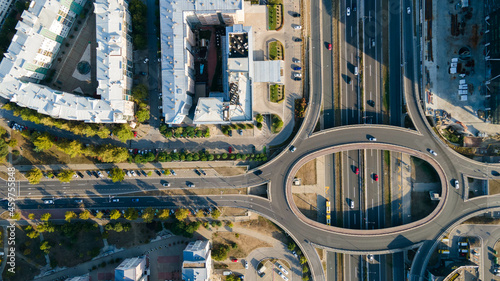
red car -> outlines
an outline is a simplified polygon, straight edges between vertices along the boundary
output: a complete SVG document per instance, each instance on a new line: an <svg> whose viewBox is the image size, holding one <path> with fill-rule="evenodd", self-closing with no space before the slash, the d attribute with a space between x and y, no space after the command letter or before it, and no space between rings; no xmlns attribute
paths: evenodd
<svg viewBox="0 0 500 281"><path fill-rule="evenodd" d="M328 46L328 50L332 50L332 44L330 43L328 43L327 48Z"/></svg>
<svg viewBox="0 0 500 281"><path fill-rule="evenodd" d="M375 181L378 181L378 175L376 174L374 174L374 177L373 177Z"/></svg>
<svg viewBox="0 0 500 281"><path fill-rule="evenodd" d="M137 138L137 131L133 131L134 137Z"/></svg>
<svg viewBox="0 0 500 281"><path fill-rule="evenodd" d="M355 169L355 174L358 175L359 173L359 169L357 166Z"/></svg>
<svg viewBox="0 0 500 281"><path fill-rule="evenodd" d="M231 145L228 149L229 153L232 153L232 148Z"/></svg>
<svg viewBox="0 0 500 281"><path fill-rule="evenodd" d="M231 261L234 262L238 262L238 259L234 258L232 258Z"/></svg>

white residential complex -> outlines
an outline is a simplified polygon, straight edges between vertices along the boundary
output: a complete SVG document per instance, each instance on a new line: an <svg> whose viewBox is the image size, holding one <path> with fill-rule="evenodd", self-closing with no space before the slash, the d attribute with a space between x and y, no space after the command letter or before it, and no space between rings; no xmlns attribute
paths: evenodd
<svg viewBox="0 0 500 281"><path fill-rule="evenodd" d="M194 242L190 242L186 248L183 252L182 275L182 280L187 281L207 281L211 279L212 268L212 264L210 244L209 240L199 240Z"/></svg>
<svg viewBox="0 0 500 281"><path fill-rule="evenodd" d="M86 0L38 0L31 2L29 9L23 12L22 19L16 26L17 32L0 65L0 95L21 106L33 109L40 113L63 119L99 123L124 123L133 118L134 110L134 104L130 100L130 90L132 85L131 76L132 44L127 32L131 31L131 17L128 11L128 3L123 0L96 0L94 4L96 17L97 59L96 65L98 86L97 93L101 95L101 99L90 98L56 90L38 84L46 75L58 53L63 42L83 8Z"/></svg>
<svg viewBox="0 0 500 281"><path fill-rule="evenodd" d="M2 26L5 21L6 18L9 13L11 5L14 3L13 0L0 0L0 26Z"/></svg>

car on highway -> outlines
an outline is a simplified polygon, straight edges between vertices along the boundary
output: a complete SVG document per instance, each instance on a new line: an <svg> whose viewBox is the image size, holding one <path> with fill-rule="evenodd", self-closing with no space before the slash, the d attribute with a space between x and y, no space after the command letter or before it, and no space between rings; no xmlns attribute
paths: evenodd
<svg viewBox="0 0 500 281"><path fill-rule="evenodd" d="M78 204L83 203L83 200L81 199L75 199L74 202Z"/></svg>
<svg viewBox="0 0 500 281"><path fill-rule="evenodd" d="M232 258L231 261L234 262L238 262L238 259L236 258Z"/></svg>
<svg viewBox="0 0 500 281"><path fill-rule="evenodd" d="M117 198L112 198L111 202L116 203L120 202L119 201L119 199Z"/></svg>
<svg viewBox="0 0 500 281"><path fill-rule="evenodd" d="M300 25L293 25L293 29L300 29L303 27Z"/></svg>
<svg viewBox="0 0 500 281"><path fill-rule="evenodd" d="M375 47L375 39L371 39L372 47Z"/></svg>
<svg viewBox="0 0 500 281"><path fill-rule="evenodd" d="M54 204L54 201L51 199L47 200L44 200L44 204Z"/></svg>
<svg viewBox="0 0 500 281"><path fill-rule="evenodd" d="M300 59L294 58L292 60L293 63L301 63Z"/></svg>
<svg viewBox="0 0 500 281"><path fill-rule="evenodd" d="M167 182L166 182L161 185L164 187L170 187L171 185L171 183Z"/></svg>
<svg viewBox="0 0 500 281"><path fill-rule="evenodd" d="M378 181L378 176L379 175L375 174L374 173L373 178L375 181Z"/></svg>
<svg viewBox="0 0 500 281"><path fill-rule="evenodd" d="M354 207L354 201L352 198L350 201L350 208L353 209Z"/></svg>
<svg viewBox="0 0 500 281"><path fill-rule="evenodd" d="M407 14L410 14L411 12L411 11L410 7L407 7Z"/></svg>
<svg viewBox="0 0 500 281"><path fill-rule="evenodd" d="M258 176L262 174L262 171L260 170L255 170L254 173L254 175Z"/></svg>
<svg viewBox="0 0 500 281"><path fill-rule="evenodd" d="M298 42L302 42L302 39L297 37L293 39L293 41Z"/></svg>
<svg viewBox="0 0 500 281"><path fill-rule="evenodd" d="M378 140L374 137L369 137L369 141L376 141Z"/></svg>
<svg viewBox="0 0 500 281"><path fill-rule="evenodd" d="M350 85L352 84L352 79L348 76L346 76L346 83Z"/></svg>
<svg viewBox="0 0 500 281"><path fill-rule="evenodd" d="M454 180L454 185L455 189L459 189L459 181L458 180Z"/></svg>
<svg viewBox="0 0 500 281"><path fill-rule="evenodd" d="M285 274L288 275L288 271L279 263L276 263L276 264L281 271Z"/></svg>
<svg viewBox="0 0 500 281"><path fill-rule="evenodd" d="M327 45L328 50L332 50L332 45L333 44L329 43Z"/></svg>
<svg viewBox="0 0 500 281"><path fill-rule="evenodd" d="M428 149L428 152L433 155L436 156L437 156L437 153L431 149Z"/></svg>
<svg viewBox="0 0 500 281"><path fill-rule="evenodd" d="M347 16L350 16L350 7L347 7Z"/></svg>
<svg viewBox="0 0 500 281"><path fill-rule="evenodd" d="M191 183L187 183L187 186L191 188L194 188L195 186L195 184Z"/></svg>
<svg viewBox="0 0 500 281"><path fill-rule="evenodd" d="M359 168L358 167L354 167L354 172L357 176L359 173Z"/></svg>
<svg viewBox="0 0 500 281"><path fill-rule="evenodd" d="M138 198L134 198L133 200L132 198L132 202L136 203L140 201L139 200Z"/></svg>
<svg viewBox="0 0 500 281"><path fill-rule="evenodd" d="M289 149L291 152L295 152L296 151L296 147L292 145L292 147L291 145Z"/></svg>

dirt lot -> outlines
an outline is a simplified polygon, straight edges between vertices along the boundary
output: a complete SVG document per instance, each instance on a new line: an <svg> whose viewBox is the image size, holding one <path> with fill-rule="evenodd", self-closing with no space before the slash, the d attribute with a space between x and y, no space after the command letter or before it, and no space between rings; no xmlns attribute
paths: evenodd
<svg viewBox="0 0 500 281"><path fill-rule="evenodd" d="M411 192L411 209L412 221L416 221L421 219L425 217L431 213L435 209L439 202L438 200L432 201L430 198L429 192Z"/></svg>
<svg viewBox="0 0 500 281"><path fill-rule="evenodd" d="M226 207L222 207L220 208L221 214L222 217L227 216L243 216L247 215L247 210L239 208Z"/></svg>
<svg viewBox="0 0 500 281"><path fill-rule="evenodd" d="M50 260L57 260L57 266L72 267L92 259L91 250L97 251L101 249L104 245L101 235L100 230L97 228L89 231L81 231L73 238L66 237L59 232L49 233L44 233L44 239L50 242L53 246L50 252Z"/></svg>
<svg viewBox="0 0 500 281"><path fill-rule="evenodd" d="M272 222L260 216L259 215L257 219L239 223L237 223L234 225L248 228L254 231L260 232L264 234L270 236L274 238L282 241L286 241L287 237L282 231L279 227L278 227Z"/></svg>
<svg viewBox="0 0 500 281"><path fill-rule="evenodd" d="M316 159L313 159L305 164L300 168L295 176L296 177L302 179L302 184L305 185L313 185L317 183L316 174Z"/></svg>
<svg viewBox="0 0 500 281"><path fill-rule="evenodd" d="M114 231L109 231L109 236L107 240L110 245L114 245L118 248L127 248L147 243L153 238L155 238L157 233L155 230L157 226L160 222L154 222L149 224L141 223L131 223L132 225L131 230L127 233L122 232L118 233Z"/></svg>
<svg viewBox="0 0 500 281"><path fill-rule="evenodd" d="M315 220L317 220L317 194L315 193L311 193L303 194L297 193L292 195L295 203L299 209L304 215L310 219Z"/></svg>
<svg viewBox="0 0 500 281"><path fill-rule="evenodd" d="M500 192L500 180L489 180L489 195L499 194Z"/></svg>
<svg viewBox="0 0 500 281"><path fill-rule="evenodd" d="M217 173L223 176L232 176L244 174L247 170L247 167L212 167Z"/></svg>
<svg viewBox="0 0 500 281"><path fill-rule="evenodd" d="M46 262L44 254L40 249L40 239L39 237L32 239L26 236L26 232L18 226L16 228L16 249L17 253L24 257L32 265L45 266ZM17 279L20 280L29 280L27 279Z"/></svg>
<svg viewBox="0 0 500 281"><path fill-rule="evenodd" d="M258 248L265 247L270 247L273 246L260 240L256 238L242 234L239 234L239 237L237 238L234 232L218 232L213 234L212 239L213 244L220 243L230 245L235 243L239 246L235 249L230 249L228 256L230 258L245 258L249 253ZM239 262L237 263L228 262L228 269L244 269L243 264Z"/></svg>
<svg viewBox="0 0 500 281"><path fill-rule="evenodd" d="M38 152L38 153L34 151L34 146L30 140L22 135L18 131L13 131L12 135L12 139L17 139L18 143L18 147L12 148L15 150L19 150L21 154L17 159L13 156L13 163L11 164L18 165L57 164L92 164L93 162L90 158L82 157L77 157L71 158L66 154L58 150L55 146L49 150L42 152Z"/></svg>

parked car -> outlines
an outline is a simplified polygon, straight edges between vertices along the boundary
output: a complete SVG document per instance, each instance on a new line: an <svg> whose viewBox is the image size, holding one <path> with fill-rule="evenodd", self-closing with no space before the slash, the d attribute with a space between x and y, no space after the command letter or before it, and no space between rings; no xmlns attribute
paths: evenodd
<svg viewBox="0 0 500 281"><path fill-rule="evenodd" d="M301 73L294 73L294 77L302 77Z"/></svg>
<svg viewBox="0 0 500 281"><path fill-rule="evenodd" d="M199 176L201 176L201 173L196 169L194 169L194 172Z"/></svg>
<svg viewBox="0 0 500 281"><path fill-rule="evenodd" d="M353 209L354 207L354 200L351 199L350 202L350 208Z"/></svg>
<svg viewBox="0 0 500 281"><path fill-rule="evenodd" d="M292 68L294 69L293 70L297 71L301 70L301 67L300 66L296 66Z"/></svg>
<svg viewBox="0 0 500 281"><path fill-rule="evenodd" d="M457 189L459 189L459 181L458 180L454 180L454 187Z"/></svg>
<svg viewBox="0 0 500 281"><path fill-rule="evenodd" d="M231 146L229 146L228 151L230 153L232 153L233 150Z"/></svg>
<svg viewBox="0 0 500 281"><path fill-rule="evenodd" d="M300 13L296 12L291 15L294 17L299 17L302 15Z"/></svg>
<svg viewBox="0 0 500 281"><path fill-rule="evenodd" d="M300 25L293 25L293 29L300 29L303 27Z"/></svg>
<svg viewBox="0 0 500 281"><path fill-rule="evenodd" d="M175 176L177 175L173 169L170 170L172 175Z"/></svg>
<svg viewBox="0 0 500 281"><path fill-rule="evenodd" d="M292 60L293 63L301 63L300 59L294 58Z"/></svg>
<svg viewBox="0 0 500 281"><path fill-rule="evenodd" d="M238 262L238 259L234 258L232 258L231 261L234 262Z"/></svg>
<svg viewBox="0 0 500 281"><path fill-rule="evenodd" d="M302 42L302 39L298 37L295 37L293 40L293 41L298 42Z"/></svg>

